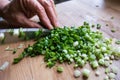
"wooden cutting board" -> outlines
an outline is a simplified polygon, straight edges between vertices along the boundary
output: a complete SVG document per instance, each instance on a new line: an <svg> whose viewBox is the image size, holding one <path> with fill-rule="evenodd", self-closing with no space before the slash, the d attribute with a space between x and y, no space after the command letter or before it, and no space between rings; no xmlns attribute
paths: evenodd
<svg viewBox="0 0 120 80"><path fill-rule="evenodd" d="M105 34L103 35L109 37L113 38L120 39L120 0L72 0L70 1L64 2L56 5L56 9L58 14L59 21L62 26L66 25L67 26L78 26L82 25L83 22L86 21L92 24L96 24L99 23L103 26L102 27L100 30ZM33 57L35 58L29 58L29 57L24 59L19 63L15 65L12 64L13 59L19 55L23 50L23 48L18 50L16 54L13 55L12 52L8 51L5 51L5 48L8 46L12 47L10 48L15 48L19 46L19 44L24 44L24 49L29 44L33 45L34 41L20 41L19 39L8 36L7 39L6 44L0 45L0 65L1 65L6 61L10 62L10 64L5 71L0 71L0 80L83 80L82 77L82 76L79 78L74 78L73 75L74 68L73 70L73 65L63 64L58 64L54 67L50 69L48 67L47 69L43 60L43 56ZM105 76L104 72L104 68L101 67L97 69L100 70L100 76L98 77L96 77L94 72L88 64L83 68L87 68L91 70L91 73L89 78L87 79L90 80L103 80L104 76ZM56 71L56 66L58 66L59 65L64 67L64 72L60 74L59 75ZM118 67L119 69L120 67L120 60L116 61L114 61L113 65ZM119 71L116 77L116 80L120 80L120 71ZM117 31L113 33L112 34L111 29L115 28L114 29ZM33 18L37 21L38 21L38 18ZM78 68L78 69L82 71L82 68ZM111 19L111 17L114 17L114 19ZM105 25L108 24L108 26Z"/></svg>

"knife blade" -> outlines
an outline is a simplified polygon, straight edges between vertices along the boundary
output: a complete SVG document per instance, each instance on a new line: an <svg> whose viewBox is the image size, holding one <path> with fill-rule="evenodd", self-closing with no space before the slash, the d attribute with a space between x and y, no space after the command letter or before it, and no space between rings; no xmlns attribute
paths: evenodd
<svg viewBox="0 0 120 80"><path fill-rule="evenodd" d="M42 32L39 36L39 38L42 37L46 36L50 34L51 30L46 29L42 28L43 29L33 28L26 28L22 29L22 32L25 33L26 36L30 39L34 39L35 37L35 32L41 30L42 30ZM11 29L2 29L1 31L0 29L0 33L4 33L5 35L9 35L10 33L10 31ZM13 34L19 34L19 30L21 29L12 29L13 30Z"/></svg>

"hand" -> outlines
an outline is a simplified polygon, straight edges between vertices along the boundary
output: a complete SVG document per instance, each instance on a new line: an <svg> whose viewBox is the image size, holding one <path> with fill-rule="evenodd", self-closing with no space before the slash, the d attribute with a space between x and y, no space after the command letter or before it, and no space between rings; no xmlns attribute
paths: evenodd
<svg viewBox="0 0 120 80"><path fill-rule="evenodd" d="M4 9L3 13L3 17L8 23L16 26L31 27L35 27L40 28L41 26L34 22L28 19L36 15L39 17L40 21L46 28L51 29L54 27L52 26L57 27L58 25L57 17L54 5L54 1L52 0L13 0L12 2L7 5Z"/></svg>

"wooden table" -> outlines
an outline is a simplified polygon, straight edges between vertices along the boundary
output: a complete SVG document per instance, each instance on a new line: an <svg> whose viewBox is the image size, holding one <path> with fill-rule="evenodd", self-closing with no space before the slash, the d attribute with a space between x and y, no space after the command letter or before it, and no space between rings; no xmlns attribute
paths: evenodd
<svg viewBox="0 0 120 80"><path fill-rule="evenodd" d="M56 5L56 7L58 14L59 21L62 26L66 25L67 26L78 26L82 25L83 22L86 21L92 24L95 24L100 23L102 26L101 30L104 34L106 37L106 35L113 38L120 39L120 0L70 0L72 1L67 1ZM63 64L60 65L64 67L64 72L60 74L59 75L56 71L56 67L54 67L51 69L45 67L45 63L43 63L43 57L41 56L36 57L32 58L26 58L22 60L19 64L14 65L12 64L13 58L18 56L23 50L24 49L19 49L15 55L11 54L13 53L9 51L5 51L5 48L8 46L15 48L20 45L19 44L23 43L26 45L23 47L27 47L28 44L32 44L35 42L31 41L18 41L17 37L14 41L12 37L8 37L6 44L2 45L0 45L0 65L2 65L5 61L9 61L10 63L10 64L6 70L2 71L0 71L0 80L82 80L82 76L79 78L74 78L73 75L74 68L73 70L73 65ZM105 76L104 72L104 68L99 68L100 72L101 73L99 77L96 77L94 71L93 72L91 68L88 64L84 67L91 70L91 72L90 76L88 80L103 80L104 76ZM118 67L119 69L120 67L120 60L118 61L114 61L113 65ZM120 80L120 71L119 71L116 77L116 80ZM112 31L110 30L114 28L117 31L114 33L110 32ZM111 17L114 17L114 19L111 19ZM82 71L82 69L80 68L78 69ZM108 24L108 26L105 25ZM59 65L61 64L56 64ZM37 18L36 19L37 21Z"/></svg>

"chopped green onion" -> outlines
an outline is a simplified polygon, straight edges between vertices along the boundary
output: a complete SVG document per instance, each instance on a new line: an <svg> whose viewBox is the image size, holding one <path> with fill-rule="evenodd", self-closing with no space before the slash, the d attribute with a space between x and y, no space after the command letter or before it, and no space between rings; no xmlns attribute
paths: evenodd
<svg viewBox="0 0 120 80"><path fill-rule="evenodd" d="M93 23L92 28L96 26L94 25Z"/></svg>
<svg viewBox="0 0 120 80"><path fill-rule="evenodd" d="M5 34L4 33L0 33L0 42L3 43L5 42Z"/></svg>
<svg viewBox="0 0 120 80"><path fill-rule="evenodd" d="M19 30L14 30L13 35L14 36L18 37L19 35Z"/></svg>
<svg viewBox="0 0 120 80"><path fill-rule="evenodd" d="M17 49L14 49L13 52L14 55L17 51Z"/></svg>
<svg viewBox="0 0 120 80"><path fill-rule="evenodd" d="M107 48L106 50L106 47L101 47L101 51L104 52L106 52Z"/></svg>
<svg viewBox="0 0 120 80"><path fill-rule="evenodd" d="M112 60L114 60L114 55L111 55L110 58Z"/></svg>
<svg viewBox="0 0 120 80"><path fill-rule="evenodd" d="M84 25L89 25L89 23L85 22L84 21Z"/></svg>
<svg viewBox="0 0 120 80"><path fill-rule="evenodd" d="M90 70L86 69L84 69L82 73L84 77L87 77L88 78L90 74Z"/></svg>
<svg viewBox="0 0 120 80"><path fill-rule="evenodd" d="M21 61L24 57L24 53L20 54L19 57L15 58L14 59L13 65L14 64L16 64Z"/></svg>
<svg viewBox="0 0 120 80"><path fill-rule="evenodd" d="M19 49L23 48L24 44L20 44L17 48Z"/></svg>
<svg viewBox="0 0 120 80"><path fill-rule="evenodd" d="M117 76L113 73L109 73L108 76L110 79L115 79L115 76Z"/></svg>
<svg viewBox="0 0 120 80"><path fill-rule="evenodd" d="M83 67L85 65L85 61L83 60L82 60L77 64L81 67Z"/></svg>
<svg viewBox="0 0 120 80"><path fill-rule="evenodd" d="M108 60L106 61L110 60L109 56L105 56L104 59L104 60Z"/></svg>
<svg viewBox="0 0 120 80"><path fill-rule="evenodd" d="M110 73L110 68L106 68L105 71L106 74Z"/></svg>
<svg viewBox="0 0 120 80"><path fill-rule="evenodd" d="M100 75L100 71L97 70L95 73L96 76L99 76Z"/></svg>
<svg viewBox="0 0 120 80"><path fill-rule="evenodd" d="M91 62L92 69L93 68L95 69L99 66L97 61L95 61Z"/></svg>
<svg viewBox="0 0 120 80"><path fill-rule="evenodd" d="M77 41L76 40L73 44L74 47L78 46L79 42Z"/></svg>
<svg viewBox="0 0 120 80"><path fill-rule="evenodd" d="M109 77L107 76L105 76L104 80L109 80Z"/></svg>
<svg viewBox="0 0 120 80"><path fill-rule="evenodd" d="M101 27L101 25L99 24L97 24L97 29L100 29Z"/></svg>
<svg viewBox="0 0 120 80"><path fill-rule="evenodd" d="M119 71L118 67L114 66L112 66L111 69L113 73L117 74L118 70Z"/></svg>
<svg viewBox="0 0 120 80"><path fill-rule="evenodd" d="M17 63L23 59L23 58L28 56L33 57L40 55L42 55L44 56L44 60L46 63L47 67L51 68L52 67L57 63L62 63L67 62L68 64L75 63L75 67L81 66L79 67L84 67L85 64L89 62L93 68L97 68L99 65L104 66L106 62L106 59L110 63L108 58L105 56L105 60L104 58L104 54L107 54L109 58L112 55L117 56L118 58L119 54L120 53L116 53L113 49L112 51L112 41L113 40L104 38L102 33L98 31L92 31L89 24L90 23L84 22L85 23L81 26L77 28L73 27L55 28L51 30L49 34L43 37L40 37L40 35L44 32L40 29L39 31L34 32L34 34L36 41L33 45L30 46L30 45L26 48L24 50L22 54L16 58L14 60L15 63ZM101 25L99 24L96 25L99 27L101 27ZM21 30L20 30L21 32L23 31ZM117 52L119 52L118 50Z"/></svg>
<svg viewBox="0 0 120 80"><path fill-rule="evenodd" d="M111 29L111 32L115 33L113 32L117 31L115 29Z"/></svg>
<svg viewBox="0 0 120 80"><path fill-rule="evenodd" d="M75 63L74 68L76 68L80 65L76 64Z"/></svg>
<svg viewBox="0 0 120 80"><path fill-rule="evenodd" d="M109 61L105 61L104 66L107 67L111 64L110 63Z"/></svg>
<svg viewBox="0 0 120 80"><path fill-rule="evenodd" d="M91 54L89 58L90 61L92 61L96 60L96 56L93 54Z"/></svg>
<svg viewBox="0 0 120 80"><path fill-rule="evenodd" d="M105 25L108 26L108 24Z"/></svg>
<svg viewBox="0 0 120 80"><path fill-rule="evenodd" d="M13 49L8 46L5 48L5 51L13 51Z"/></svg>
<svg viewBox="0 0 120 80"><path fill-rule="evenodd" d="M10 29L9 31L10 35L13 35L14 31L14 29Z"/></svg>
<svg viewBox="0 0 120 80"><path fill-rule="evenodd" d="M105 63L104 59L99 59L98 63L100 64L98 65L104 65Z"/></svg>
<svg viewBox="0 0 120 80"><path fill-rule="evenodd" d="M119 45L120 44L120 40L118 40L116 41L114 42Z"/></svg>
<svg viewBox="0 0 120 80"><path fill-rule="evenodd" d="M114 19L113 15L111 18L112 19Z"/></svg>
<svg viewBox="0 0 120 80"><path fill-rule="evenodd" d="M81 73L79 70L75 70L74 73L74 77L76 78L80 77Z"/></svg>
<svg viewBox="0 0 120 80"><path fill-rule="evenodd" d="M112 54L112 56L113 54L116 59L116 57L120 58L120 47L113 47Z"/></svg>
<svg viewBox="0 0 120 80"><path fill-rule="evenodd" d="M9 62L7 61L3 63L0 67L0 71L4 71L9 65Z"/></svg>
<svg viewBox="0 0 120 80"><path fill-rule="evenodd" d="M56 64L54 62L50 61L48 61L46 66L50 68L54 66Z"/></svg>
<svg viewBox="0 0 120 80"><path fill-rule="evenodd" d="M59 66L57 68L57 72L59 72L59 73L63 72L64 68L63 70L63 67Z"/></svg>
<svg viewBox="0 0 120 80"><path fill-rule="evenodd" d="M112 64L113 62L114 61L110 60L109 63Z"/></svg>

